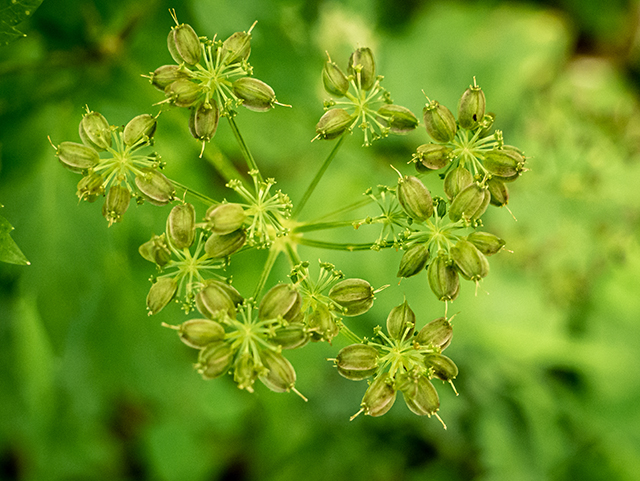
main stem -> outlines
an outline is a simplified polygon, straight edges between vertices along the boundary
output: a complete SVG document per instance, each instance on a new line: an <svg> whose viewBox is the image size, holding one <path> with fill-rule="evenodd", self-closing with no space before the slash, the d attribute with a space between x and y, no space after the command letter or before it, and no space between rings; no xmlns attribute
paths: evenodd
<svg viewBox="0 0 640 481"><path fill-rule="evenodd" d="M263 178L253 157L241 134L235 121L233 117L230 114L227 118L241 150L250 171L256 171L260 181L263 181Z"/></svg>
<svg viewBox="0 0 640 481"><path fill-rule="evenodd" d="M297 205L292 216L296 217L301 211L310 197L327 169L336 155L346 136L346 131L338 140L334 147L331 151L307 189L301 200Z"/></svg>

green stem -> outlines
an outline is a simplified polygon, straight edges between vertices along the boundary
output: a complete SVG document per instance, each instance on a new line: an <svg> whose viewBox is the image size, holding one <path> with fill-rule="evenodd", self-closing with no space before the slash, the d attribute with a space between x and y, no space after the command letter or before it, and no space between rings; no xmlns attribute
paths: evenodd
<svg viewBox="0 0 640 481"><path fill-rule="evenodd" d="M286 245L286 251L290 261L291 267L293 267L301 263L301 260L295 248L294 247L291 242L287 242Z"/></svg>
<svg viewBox="0 0 640 481"><path fill-rule="evenodd" d="M244 140L233 117L230 114L227 118L245 159L250 171L256 171L260 181L264 181L255 161Z"/></svg>
<svg viewBox="0 0 640 481"><path fill-rule="evenodd" d="M348 221L326 222L311 223L305 224L300 225L293 228L292 232L295 233L309 232L314 231L330 229L349 226L353 227L354 222L358 222L357 220L355 221Z"/></svg>
<svg viewBox="0 0 640 481"><path fill-rule="evenodd" d="M280 252L280 250L278 247L272 246L269 251L267 259L265 263L259 280L254 292L253 298L257 300L259 297L261 292L265 285L271 271Z"/></svg>
<svg viewBox="0 0 640 481"><path fill-rule="evenodd" d="M176 181L170 179L170 181L177 189L181 189L186 193L200 200L209 205L216 203L216 201L205 195L191 189L183 184Z"/></svg>
<svg viewBox="0 0 640 481"><path fill-rule="evenodd" d="M242 175L236 168L227 156L226 156L216 147L212 144L209 144L204 152L204 157L207 162L214 167L220 176L227 182L233 179L242 179Z"/></svg>
<svg viewBox="0 0 640 481"><path fill-rule="evenodd" d="M296 242L302 245L319 248L334 250L357 251L370 250L376 244L372 243L365 243L361 244L353 243L336 243L318 240L308 239L303 237L296 239Z"/></svg>
<svg viewBox="0 0 640 481"><path fill-rule="evenodd" d="M334 211L324 215L321 217L316 219L313 223L318 223L322 220L330 218L336 216L345 212L352 211L365 206L374 201L371 197L367 195L366 197L358 201Z"/></svg>
<svg viewBox="0 0 640 481"><path fill-rule="evenodd" d="M346 338L353 342L358 344L362 344L364 340L360 339L353 331L351 331L341 320L336 322L340 329L340 334L344 335Z"/></svg>
<svg viewBox="0 0 640 481"><path fill-rule="evenodd" d="M301 200L297 205L292 216L296 217L301 211L312 194L325 172L336 155L345 138L347 131L339 138L339 139L320 168L304 194Z"/></svg>

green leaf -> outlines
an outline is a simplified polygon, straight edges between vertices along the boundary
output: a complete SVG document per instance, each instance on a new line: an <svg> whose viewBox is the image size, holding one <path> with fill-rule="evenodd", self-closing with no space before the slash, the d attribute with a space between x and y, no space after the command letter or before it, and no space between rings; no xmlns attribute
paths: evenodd
<svg viewBox="0 0 640 481"><path fill-rule="evenodd" d="M18 38L26 36L15 27L33 14L36 9L40 6L43 0L0 0L0 46L6 45Z"/></svg>
<svg viewBox="0 0 640 481"><path fill-rule="evenodd" d="M10 223L2 216L0 216L0 261L3 262L21 265L30 265L30 263L10 236L10 232L14 229Z"/></svg>

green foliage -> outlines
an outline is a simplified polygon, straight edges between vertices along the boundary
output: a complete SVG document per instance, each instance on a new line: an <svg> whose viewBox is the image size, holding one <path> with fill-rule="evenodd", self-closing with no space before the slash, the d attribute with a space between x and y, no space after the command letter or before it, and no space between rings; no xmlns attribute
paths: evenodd
<svg viewBox="0 0 640 481"><path fill-rule="evenodd" d="M11 237L10 232L15 228L2 216L0 216L0 261L14 264L25 265L29 265L29 262L15 242ZM4 207L1 204L0 207Z"/></svg>
<svg viewBox="0 0 640 481"><path fill-rule="evenodd" d="M16 27L28 18L32 16L34 12L41 4L43 0L3 0L0 5L0 45L5 46L17 39L26 35L16 28Z"/></svg>

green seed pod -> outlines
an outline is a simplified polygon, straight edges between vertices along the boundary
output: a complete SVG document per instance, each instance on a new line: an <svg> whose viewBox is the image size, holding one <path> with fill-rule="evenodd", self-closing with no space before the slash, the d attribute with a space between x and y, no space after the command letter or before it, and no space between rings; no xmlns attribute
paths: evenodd
<svg viewBox="0 0 640 481"><path fill-rule="evenodd" d="M405 134L415 129L419 124L417 117L407 108L393 104L386 104L378 109L378 119L382 125L389 128L390 132L396 134Z"/></svg>
<svg viewBox="0 0 640 481"><path fill-rule="evenodd" d="M347 310L343 314L348 317L357 316L366 312L372 307L374 299L374 290L366 280L353 278L341 281L332 287L328 294L329 298Z"/></svg>
<svg viewBox="0 0 640 481"><path fill-rule="evenodd" d="M100 160L98 152L90 147L77 143L65 141L60 144L56 150L56 155L63 166L72 171L77 173L81 173L86 170L91 168L98 164Z"/></svg>
<svg viewBox="0 0 640 481"><path fill-rule="evenodd" d="M159 235L154 235L151 239L140 246L139 251L140 255L145 259L156 264L161 267L167 264L171 259L171 253L166 242L165 234Z"/></svg>
<svg viewBox="0 0 640 481"><path fill-rule="evenodd" d="M480 185L474 182L459 192L453 200L449 209L449 217L454 223L464 218L467 221L473 222L480 218L487 208L490 201L490 194L487 188Z"/></svg>
<svg viewBox="0 0 640 481"><path fill-rule="evenodd" d="M90 203L95 202L99 196L103 195L105 190L103 184L104 180L101 174L97 172L95 172L83 176L77 185L77 195L80 200L85 200Z"/></svg>
<svg viewBox="0 0 640 481"><path fill-rule="evenodd" d="M455 268L451 265L452 262L444 255L439 254L429 265L427 271L427 275L430 287L438 299L442 301L452 301L456 299L459 293L459 280L458 273Z"/></svg>
<svg viewBox="0 0 640 481"><path fill-rule="evenodd" d="M265 368L267 368L268 372L259 376L260 381L268 388L273 391L278 393L287 392L294 388L296 378L296 374L294 369L290 362L281 354L270 350L263 350L260 354L261 360Z"/></svg>
<svg viewBox="0 0 640 481"><path fill-rule="evenodd" d="M463 239L459 239L455 245L450 250L451 256L460 274L465 278L476 282L488 275L489 271L489 264L485 255L480 252L470 241Z"/></svg>
<svg viewBox="0 0 640 481"><path fill-rule="evenodd" d="M202 51L200 41L196 33L190 25L186 24L182 24L171 28L167 41L169 52L177 64L185 63L189 65L196 65L200 60Z"/></svg>
<svg viewBox="0 0 640 481"><path fill-rule="evenodd" d="M346 130L350 128L352 124L356 119L355 115L350 114L345 110L341 108L334 108L327 111L318 122L316 126L316 132L320 138L327 140L336 138L343 134Z"/></svg>
<svg viewBox="0 0 640 481"><path fill-rule="evenodd" d="M356 84L359 84L361 89L366 90L370 90L373 86L376 80L375 67L375 60L372 52L369 48L363 47L365 48L359 48L351 54L348 64L348 70L349 74L353 75L356 80Z"/></svg>
<svg viewBox="0 0 640 481"><path fill-rule="evenodd" d="M440 169L445 167L450 164L452 156L453 149L445 145L429 143L421 145L416 149L416 153L412 155L416 163L416 169L420 172L426 172Z"/></svg>
<svg viewBox="0 0 640 481"><path fill-rule="evenodd" d="M504 180L497 177L493 177L486 182L490 195L490 203L495 206L501 207L507 204L509 199L509 192L507 187L504 182Z"/></svg>
<svg viewBox="0 0 640 481"><path fill-rule="evenodd" d="M167 219L166 230L168 238L172 245L177 249L182 249L191 247L195 239L196 225L195 210L192 204L186 203L174 206L171 211Z"/></svg>
<svg viewBox="0 0 640 481"><path fill-rule="evenodd" d="M239 229L228 234L224 234L220 235L215 233L210 235L205 244L205 251L208 256L212 258L222 258L230 256L242 248L246 241L246 233L243 229Z"/></svg>
<svg viewBox="0 0 640 481"><path fill-rule="evenodd" d="M338 335L339 329L334 316L324 304L318 304L316 308L312 310L307 319L308 330L311 336L311 340L315 342L324 341L331 343L332 339Z"/></svg>
<svg viewBox="0 0 640 481"><path fill-rule="evenodd" d="M443 187L446 194L450 201L454 199L458 194L461 191L473 183L473 176L470 171L463 167L459 166L447 173L444 180Z"/></svg>
<svg viewBox="0 0 640 481"><path fill-rule="evenodd" d="M142 195L144 199L154 205L160 206L165 205L174 199L175 189L169 179L157 170L149 168L143 168L140 173L135 178L135 183Z"/></svg>
<svg viewBox="0 0 640 481"><path fill-rule="evenodd" d="M490 151L484 152L483 164L486 169L493 174L499 177L507 179L514 179L519 176L523 169L525 159L518 151L509 149L503 150L494 149Z"/></svg>
<svg viewBox="0 0 640 481"><path fill-rule="evenodd" d="M476 231L467 236L466 239L478 249L483 254L489 256L493 255L500 251L505 246L505 241L497 236L488 232Z"/></svg>
<svg viewBox="0 0 640 481"><path fill-rule="evenodd" d="M169 98L172 103L178 107L191 107L199 102L203 94L203 87L187 79L179 79L165 87L165 95Z"/></svg>
<svg viewBox="0 0 640 481"><path fill-rule="evenodd" d="M264 296L260 304L258 315L259 319L264 320L275 319L281 317L287 320L292 320L300 313L302 302L300 294L294 286L290 284L281 283L271 288Z"/></svg>
<svg viewBox="0 0 640 481"><path fill-rule="evenodd" d="M430 346L444 350L451 342L453 330L450 321L445 317L440 317L426 324L418 333L415 338L415 341L422 346Z"/></svg>
<svg viewBox="0 0 640 481"><path fill-rule="evenodd" d="M376 372L378 365L378 352L373 346L362 344L354 344L341 349L337 356L335 361L339 374L348 379L357 381L372 376Z"/></svg>
<svg viewBox="0 0 640 481"><path fill-rule="evenodd" d="M111 147L112 143L112 138L110 125L104 116L100 113L92 111L84 114L79 126L79 134L83 144L99 152Z"/></svg>
<svg viewBox="0 0 640 481"><path fill-rule="evenodd" d="M242 77L233 82L233 91L235 95L243 101L242 105L251 110L259 112L264 112L270 110L276 102L275 92L270 86L258 79L251 77Z"/></svg>
<svg viewBox="0 0 640 481"><path fill-rule="evenodd" d="M250 392L254 392L253 386L258 375L258 370L262 368L262 366L257 364L252 354L246 352L237 357L234 363L233 370L234 381L239 389L244 389Z"/></svg>
<svg viewBox="0 0 640 481"><path fill-rule="evenodd" d="M128 146L135 146L139 144L148 145L152 139L157 127L157 118L148 114L143 114L135 117L124 126L123 137L124 143Z"/></svg>
<svg viewBox="0 0 640 481"><path fill-rule="evenodd" d="M212 279L210 279L205 281L205 287L209 285L215 285L225 292L229 296L235 307L243 303L244 299L236 289L228 283Z"/></svg>
<svg viewBox="0 0 640 481"><path fill-rule="evenodd" d="M167 86L179 79L186 79L190 78L189 73L180 66L178 65L166 65L159 67L153 72L149 76L151 84L156 88L164 92Z"/></svg>
<svg viewBox="0 0 640 481"><path fill-rule="evenodd" d="M250 55L251 49L250 41L251 39L251 34L246 32L236 32L226 39L223 43L221 56L223 63L228 65L241 62L247 60Z"/></svg>
<svg viewBox="0 0 640 481"><path fill-rule="evenodd" d="M415 220L424 222L433 215L433 201L429 191L417 177L411 176L404 176L398 180L398 185L396 191L397 198L402 208L407 215Z"/></svg>
<svg viewBox="0 0 640 481"><path fill-rule="evenodd" d="M235 355L235 352L230 345L222 341L217 342L213 342L199 352L198 362L195 367L205 380L213 379L225 374L231 366Z"/></svg>
<svg viewBox="0 0 640 481"><path fill-rule="evenodd" d="M177 283L175 278L167 277L161 277L151 286L146 301L148 311L148 315L154 315L161 311L174 297L177 289Z"/></svg>
<svg viewBox="0 0 640 481"><path fill-rule="evenodd" d="M435 101L431 101L425 105L423 112L423 118L426 130L430 137L437 142L444 143L451 142L455 136L457 128L455 118L449 109Z"/></svg>
<svg viewBox="0 0 640 481"><path fill-rule="evenodd" d="M214 233L220 235L229 234L241 228L246 218L245 211L241 205L233 203L213 205L206 211L205 218L207 222L207 227Z"/></svg>
<svg viewBox="0 0 640 481"><path fill-rule="evenodd" d="M205 142L209 142L216 132L219 120L219 112L216 101L212 100L209 107L206 106L204 102L192 108L189 121L189 129L192 136L196 139Z"/></svg>
<svg viewBox="0 0 640 481"><path fill-rule="evenodd" d="M415 414L421 416L427 415L429 416L437 412L440 404L437 392L431 382L423 375L414 376L412 375L400 376L400 380L398 383L398 387L401 391L408 408Z"/></svg>
<svg viewBox="0 0 640 481"><path fill-rule="evenodd" d="M366 391L361 403L361 407L365 414L374 417L382 416L392 408L396 398L396 391L392 385L392 380L388 371L376 377Z"/></svg>
<svg viewBox="0 0 640 481"><path fill-rule="evenodd" d="M234 302L224 288L216 283L210 282L197 293L195 300L197 309L202 315L209 319L215 319L226 314L234 320L236 316L236 311Z"/></svg>
<svg viewBox="0 0 640 481"><path fill-rule="evenodd" d="M325 64L322 73L323 84L326 91L331 95L338 97L343 97L349 89L349 83L345 75L335 62L328 60Z"/></svg>
<svg viewBox="0 0 640 481"><path fill-rule="evenodd" d="M291 323L291 324L277 328L275 331L275 335L269 339L270 342L281 347L283 349L295 349L303 346L309 342L310 336L304 324L300 323Z"/></svg>
<svg viewBox="0 0 640 481"><path fill-rule="evenodd" d="M397 277L407 278L416 275L426 268L429 258L428 244L418 243L413 245L404 251L397 274Z"/></svg>
<svg viewBox="0 0 640 481"><path fill-rule="evenodd" d="M130 205L131 195L128 189L120 185L114 185L109 190L106 196L105 203L103 204L102 213L109 223L109 227L113 224L121 221L122 217Z"/></svg>
<svg viewBox="0 0 640 481"><path fill-rule="evenodd" d="M201 349L214 342L221 341L224 339L225 331L222 325L214 321L206 319L192 319L180 324L178 332L179 336L182 342L188 346L197 349Z"/></svg>
<svg viewBox="0 0 640 481"><path fill-rule="evenodd" d="M469 130L475 129L484 118L485 112L486 101L484 93L475 83L475 78L474 80L474 85L470 86L463 94L460 100L458 112L458 122L461 128Z"/></svg>
<svg viewBox="0 0 640 481"><path fill-rule="evenodd" d="M414 333L416 318L415 314L409 306L405 298L405 301L400 305L393 308L389 313L386 324L389 335L393 340L402 341L409 339Z"/></svg>
<svg viewBox="0 0 640 481"><path fill-rule="evenodd" d="M458 368L452 360L446 356L436 353L425 356L425 364L430 367L433 371L434 376L444 381L451 381L457 377L458 373Z"/></svg>

